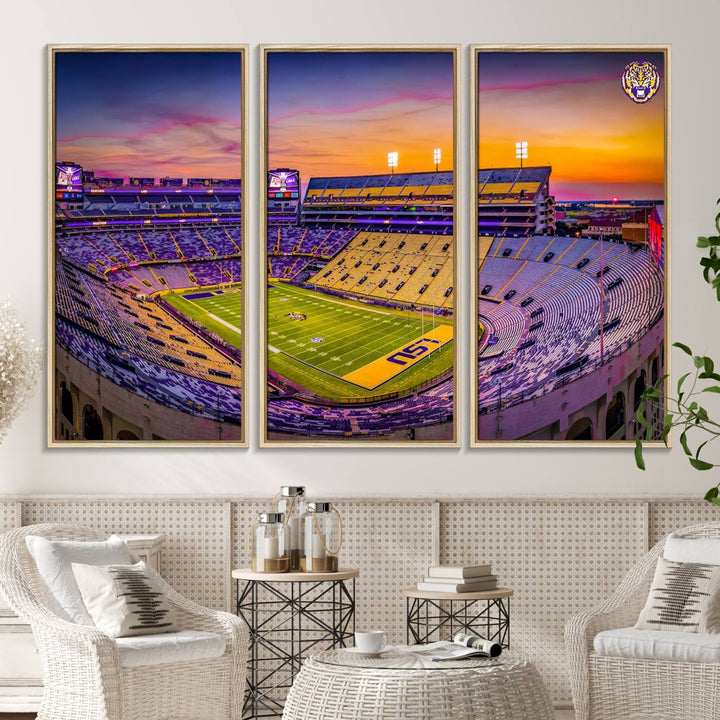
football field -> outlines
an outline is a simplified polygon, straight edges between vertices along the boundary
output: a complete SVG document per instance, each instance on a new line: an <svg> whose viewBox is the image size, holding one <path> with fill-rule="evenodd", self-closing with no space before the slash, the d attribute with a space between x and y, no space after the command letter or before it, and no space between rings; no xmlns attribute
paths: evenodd
<svg viewBox="0 0 720 720"><path fill-rule="evenodd" d="M424 384L451 367L453 359L452 341L453 333L451 320L404 310L393 310L321 294L281 283L275 283L267 288L267 318L268 368L315 393L330 398L362 398L403 390Z"/></svg>
<svg viewBox="0 0 720 720"><path fill-rule="evenodd" d="M282 283L275 283L267 287L267 365L270 370L318 395L331 399L361 399L421 386L451 368L453 361L453 328L451 319L409 311L370 306L354 301L333 297ZM223 292L168 294L164 299L186 315L199 322L231 344L242 350L242 323L241 294L239 290Z"/></svg>

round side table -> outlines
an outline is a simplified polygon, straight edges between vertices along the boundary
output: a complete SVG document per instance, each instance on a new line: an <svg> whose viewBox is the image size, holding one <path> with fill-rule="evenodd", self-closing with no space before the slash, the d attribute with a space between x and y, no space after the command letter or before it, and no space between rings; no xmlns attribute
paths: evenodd
<svg viewBox="0 0 720 720"><path fill-rule="evenodd" d="M314 655L305 662L287 698L282 720L439 720L553 720L554 712L550 698L536 667L526 659L506 654L495 660L472 658L456 661L431 661L414 657L408 652L393 648L376 658L364 658L343 650L326 651Z"/></svg>
<svg viewBox="0 0 720 720"><path fill-rule="evenodd" d="M237 586L236 613L246 621L250 632L251 644L243 718L279 717L282 712L286 695L300 669L302 660L312 651L328 648L337 648L352 644L355 627L355 582L359 575L359 569L346 569L333 573L258 573L246 568L231 571Z"/></svg>
<svg viewBox="0 0 720 720"><path fill-rule="evenodd" d="M488 591L462 593L422 591L415 589L405 590L407 627L406 634L406 642L418 644L428 643L438 639L450 640L456 632L464 632L497 642L504 648L510 648L510 599L515 591L506 587Z"/></svg>

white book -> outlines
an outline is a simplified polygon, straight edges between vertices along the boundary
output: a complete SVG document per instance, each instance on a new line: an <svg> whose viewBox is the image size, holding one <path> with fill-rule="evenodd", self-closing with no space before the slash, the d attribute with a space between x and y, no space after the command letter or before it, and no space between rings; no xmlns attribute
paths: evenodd
<svg viewBox="0 0 720 720"><path fill-rule="evenodd" d="M465 584L472 584L484 582L497 581L497 576L488 574L482 576L467 578L460 580L456 578L449 578L425 576L422 582L427 583L437 583L458 585Z"/></svg>
<svg viewBox="0 0 720 720"><path fill-rule="evenodd" d="M427 575L434 578L454 578L460 581L469 578L489 575L491 572L491 564L483 564L485 565L467 566L431 566L428 570Z"/></svg>
<svg viewBox="0 0 720 720"><path fill-rule="evenodd" d="M458 593L478 592L483 591L492 590L497 588L497 579L485 582L468 584L464 583L457 584L428 582L417 582L417 590L422 591L435 592Z"/></svg>

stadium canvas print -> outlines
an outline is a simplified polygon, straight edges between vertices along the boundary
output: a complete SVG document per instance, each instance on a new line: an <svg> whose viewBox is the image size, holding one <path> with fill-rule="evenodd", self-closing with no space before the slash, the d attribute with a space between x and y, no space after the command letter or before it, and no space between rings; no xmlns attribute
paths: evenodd
<svg viewBox="0 0 720 720"><path fill-rule="evenodd" d="M50 47L50 149L49 194L50 214L49 445L54 446L113 444L246 444L244 413L244 245L245 47Z"/></svg>
<svg viewBox="0 0 720 720"><path fill-rule="evenodd" d="M476 46L473 53L475 130L474 234L475 332L472 362L476 390L471 443L620 443L632 441L646 432L638 420L643 391L665 374L667 323L665 248L668 234L667 189L668 50L664 48L492 48ZM663 422L662 412L648 416L657 438Z"/></svg>
<svg viewBox="0 0 720 720"><path fill-rule="evenodd" d="M341 48L263 47L266 184L264 261L261 276L264 289L264 359L267 376L261 444L448 445L457 444L454 364L457 296L455 226L456 47Z"/></svg>

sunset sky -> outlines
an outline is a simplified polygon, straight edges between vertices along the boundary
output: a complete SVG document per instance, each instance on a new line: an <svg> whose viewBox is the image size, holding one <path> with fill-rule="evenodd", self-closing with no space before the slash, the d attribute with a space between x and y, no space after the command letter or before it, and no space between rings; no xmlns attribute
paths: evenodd
<svg viewBox="0 0 720 720"><path fill-rule="evenodd" d="M442 153L441 170L453 170L453 58L451 52L278 52L268 54L268 127L269 133L268 168L286 167L300 169L303 185L312 177L335 175L355 175L387 172L387 152L399 152L399 166L395 172L433 171L433 149L440 146Z"/></svg>
<svg viewBox="0 0 720 720"><path fill-rule="evenodd" d="M524 165L552 165L550 188L557 200L607 199L616 196L623 199L662 199L664 168L664 78L663 55L658 53L592 52L480 52L478 58L479 166L483 168L516 166L515 141L529 142L529 156ZM625 65L634 60L650 60L658 69L662 80L657 94L646 104L638 104L629 99L620 85Z"/></svg>
<svg viewBox="0 0 720 720"><path fill-rule="evenodd" d="M56 54L56 158L60 161L74 161L99 175L163 177L241 177L242 137L242 59L239 52L60 52Z"/></svg>

